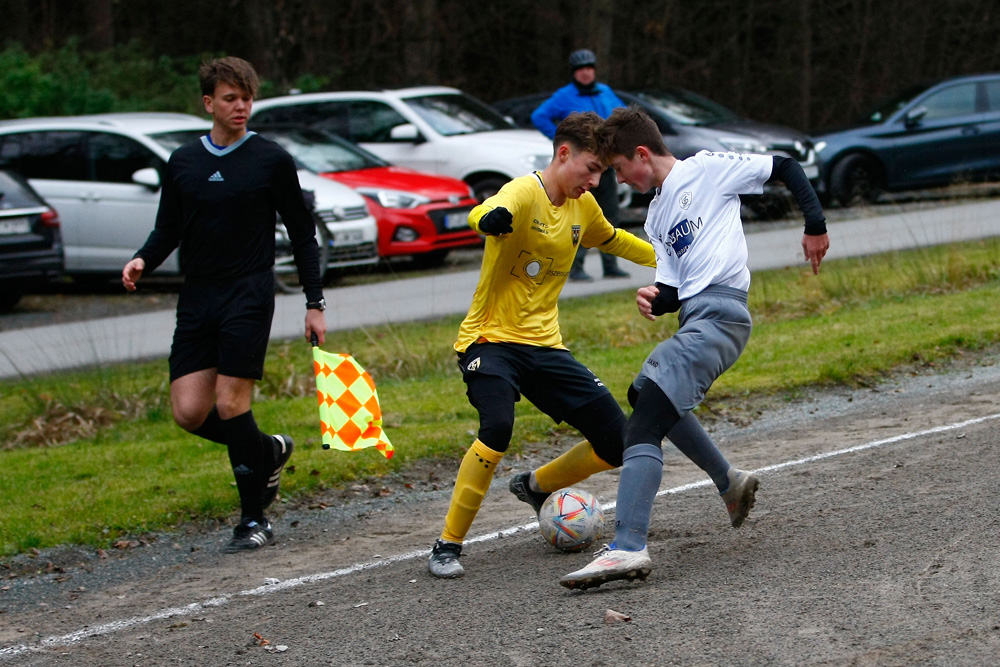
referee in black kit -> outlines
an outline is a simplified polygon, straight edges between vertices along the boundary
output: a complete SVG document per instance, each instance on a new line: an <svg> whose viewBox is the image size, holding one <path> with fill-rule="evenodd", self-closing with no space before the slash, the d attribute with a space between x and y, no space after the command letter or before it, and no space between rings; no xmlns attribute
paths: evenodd
<svg viewBox="0 0 1000 667"><path fill-rule="evenodd" d="M281 471L292 453L293 442L287 435L267 435L259 430L250 407L255 380L261 379L274 308L275 213L280 214L292 242L295 261L306 297L305 338L324 342L326 330L321 272L313 218L305 203L293 159L281 147L245 129L259 82L253 66L245 60L228 56L202 65L199 75L205 109L214 118L210 134L175 150L162 176L162 191L155 227L141 249L123 269L123 285L131 292L144 272L155 270L178 245L181 271L185 277L177 308L177 321L169 360L171 404L176 423L189 432L227 446L240 498L241 518L225 551L232 552L257 549L274 541L273 529L263 512L277 495Z"/></svg>

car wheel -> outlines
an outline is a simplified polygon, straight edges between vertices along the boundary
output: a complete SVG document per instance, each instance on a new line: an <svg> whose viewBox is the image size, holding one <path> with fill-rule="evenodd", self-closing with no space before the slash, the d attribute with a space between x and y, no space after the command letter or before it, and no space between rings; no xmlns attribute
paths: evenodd
<svg viewBox="0 0 1000 667"><path fill-rule="evenodd" d="M13 309L15 305L19 302L24 293L24 289L23 285L16 283L3 283L0 287L0 312L7 312Z"/></svg>
<svg viewBox="0 0 1000 667"><path fill-rule="evenodd" d="M837 163L832 170L830 178L830 191L834 198L844 207L865 203L874 203L878 198L881 190L880 185L880 172L876 163L871 159L863 155L849 155Z"/></svg>
<svg viewBox="0 0 1000 667"><path fill-rule="evenodd" d="M291 243L283 226L279 223L275 236L276 242L274 272L276 289L284 293L293 293L301 291L297 268L295 264ZM328 265L332 239L331 235L324 222L315 216L319 255L320 275L324 277Z"/></svg>
<svg viewBox="0 0 1000 667"><path fill-rule="evenodd" d="M481 202L491 196L495 195L505 185L507 181L501 177L487 177L471 182L470 185L477 200Z"/></svg>
<svg viewBox="0 0 1000 667"><path fill-rule="evenodd" d="M772 194L767 194L756 196L745 196L741 198L757 219L764 221L781 219L787 216L791 210L791 206L788 198L780 195Z"/></svg>

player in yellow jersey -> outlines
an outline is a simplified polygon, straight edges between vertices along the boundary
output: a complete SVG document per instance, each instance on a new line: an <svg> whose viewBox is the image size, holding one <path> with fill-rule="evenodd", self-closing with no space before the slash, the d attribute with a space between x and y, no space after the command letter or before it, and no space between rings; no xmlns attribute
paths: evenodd
<svg viewBox="0 0 1000 667"><path fill-rule="evenodd" d="M597 155L596 132L602 121L596 113L572 113L556 128L553 161L542 171L514 179L469 214L470 225L487 236L481 274L468 315L462 323L455 347L471 404L477 409L481 421L478 435L462 461L441 536L434 546L428 563L431 574L445 578L461 577L465 572L459 561L463 542L491 482L496 467L511 442L515 404L522 395L557 423L566 422L581 432L586 439L538 470L515 477L510 489L537 509L548 493L622 464L622 429L626 420L621 408L603 383L571 354L563 344L558 321L558 300L579 247L594 247L645 266L656 266L652 245L609 223L589 190L597 186L605 166Z"/></svg>

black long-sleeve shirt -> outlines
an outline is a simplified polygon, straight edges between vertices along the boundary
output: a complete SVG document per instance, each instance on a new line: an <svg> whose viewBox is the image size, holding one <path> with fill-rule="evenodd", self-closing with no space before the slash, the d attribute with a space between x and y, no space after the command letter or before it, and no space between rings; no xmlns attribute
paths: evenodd
<svg viewBox="0 0 1000 667"><path fill-rule="evenodd" d="M791 158L782 156L773 156L772 174L768 181L781 180L792 194L804 216L805 222L805 228L804 233L808 235L822 235L827 233L822 207L816 194L800 165L797 161Z"/></svg>
<svg viewBox="0 0 1000 667"><path fill-rule="evenodd" d="M207 137L180 147L172 155L163 174L161 197L154 229L136 256L145 259L147 272L155 270L178 245L181 271L186 277L199 280L228 280L271 269L274 265L276 213L280 214L290 239L301 282L308 301L318 301L323 295L313 216L305 205L293 159L283 148L266 139L249 132L244 138L231 146L220 149L207 142Z"/></svg>

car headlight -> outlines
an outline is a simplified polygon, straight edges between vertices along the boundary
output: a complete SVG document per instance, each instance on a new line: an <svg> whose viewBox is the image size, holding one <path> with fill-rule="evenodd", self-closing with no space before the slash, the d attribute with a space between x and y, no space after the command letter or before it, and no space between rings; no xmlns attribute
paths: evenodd
<svg viewBox="0 0 1000 667"><path fill-rule="evenodd" d="M403 209L412 208L424 204L429 203L430 199L422 195L410 192L376 188L357 188L358 192L373 199L381 206L385 208L396 208Z"/></svg>
<svg viewBox="0 0 1000 667"><path fill-rule="evenodd" d="M827 142L825 141L819 141L814 145L814 149L817 153L821 153L827 146Z"/></svg>
<svg viewBox="0 0 1000 667"><path fill-rule="evenodd" d="M545 169L550 164L552 157L550 154L536 154L523 156L520 160L520 163L523 167L525 171L540 171Z"/></svg>
<svg viewBox="0 0 1000 667"><path fill-rule="evenodd" d="M718 140L720 144L730 151L741 153L765 153L769 150L767 146L755 140L749 138L735 137L723 137Z"/></svg>

